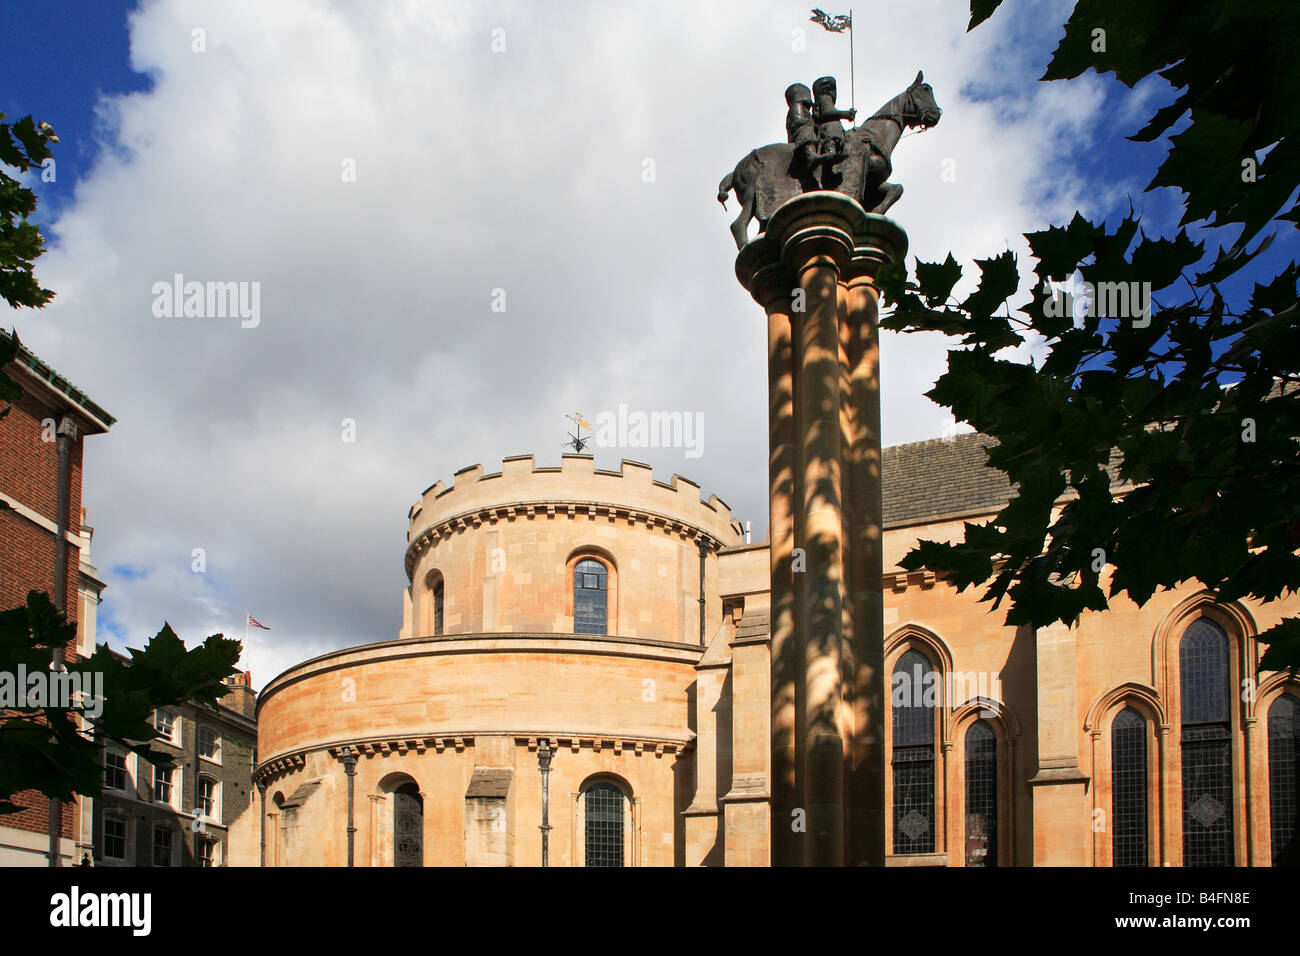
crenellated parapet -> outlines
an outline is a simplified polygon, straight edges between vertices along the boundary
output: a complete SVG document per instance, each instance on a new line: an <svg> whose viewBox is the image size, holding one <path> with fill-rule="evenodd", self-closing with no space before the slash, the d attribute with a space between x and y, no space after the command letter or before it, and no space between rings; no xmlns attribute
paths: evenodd
<svg viewBox="0 0 1300 956"><path fill-rule="evenodd" d="M698 484L675 473L668 483L654 479L651 466L623 459L618 471L595 468L593 455L565 454L559 467L537 467L531 454L504 459L500 472L485 474L478 463L455 473L453 486L447 487L440 481L431 486L409 512L408 546L404 565L409 580L421 555L442 540L470 530L502 523L566 519L636 525L707 546L711 551L741 543L744 532L725 502L713 494L703 501Z"/></svg>

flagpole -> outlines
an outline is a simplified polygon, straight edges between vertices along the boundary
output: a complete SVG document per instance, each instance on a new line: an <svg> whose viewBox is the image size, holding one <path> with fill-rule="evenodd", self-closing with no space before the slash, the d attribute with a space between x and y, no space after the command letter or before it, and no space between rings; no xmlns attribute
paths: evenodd
<svg viewBox="0 0 1300 956"><path fill-rule="evenodd" d="M248 637L248 623L251 612L246 612L245 618L244 633L244 645L246 648Z"/></svg>
<svg viewBox="0 0 1300 956"><path fill-rule="evenodd" d="M850 8L849 19L850 46L851 62L851 109L855 107L855 77L854 54L853 10Z"/></svg>

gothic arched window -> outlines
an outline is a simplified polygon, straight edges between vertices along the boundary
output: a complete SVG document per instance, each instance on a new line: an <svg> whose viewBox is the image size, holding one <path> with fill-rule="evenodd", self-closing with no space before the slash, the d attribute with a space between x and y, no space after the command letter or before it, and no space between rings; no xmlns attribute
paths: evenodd
<svg viewBox="0 0 1300 956"><path fill-rule="evenodd" d="M624 794L613 784L602 782L590 786L583 794L585 866L590 867L622 867L624 863Z"/></svg>
<svg viewBox="0 0 1300 956"><path fill-rule="evenodd" d="M608 570L602 562L592 558L584 558L575 565L573 576L573 603L574 633L603 635L607 633L607 620Z"/></svg>
<svg viewBox="0 0 1300 956"><path fill-rule="evenodd" d="M1146 721L1136 709L1129 705L1115 716L1111 730L1111 778L1112 808L1110 825L1112 836L1112 866L1148 866L1147 791L1147 754Z"/></svg>
<svg viewBox="0 0 1300 956"><path fill-rule="evenodd" d="M1273 865L1300 865L1300 847L1296 841L1297 805L1297 792L1300 787L1300 701L1284 693L1270 707L1268 713L1268 734L1270 829Z"/></svg>
<svg viewBox="0 0 1300 956"><path fill-rule="evenodd" d="M968 728L965 740L966 839L965 866L997 866L997 741L995 732L987 721L979 720Z"/></svg>
<svg viewBox="0 0 1300 956"><path fill-rule="evenodd" d="M893 853L898 854L934 853L935 707L939 704L933 667L925 656L913 649L903 654L895 665L891 680L893 810Z"/></svg>
<svg viewBox="0 0 1300 956"><path fill-rule="evenodd" d="M1228 637L1222 629L1207 618L1197 619L1181 638L1179 653L1183 816L1183 866L1233 866L1232 784L1231 765L1231 699Z"/></svg>

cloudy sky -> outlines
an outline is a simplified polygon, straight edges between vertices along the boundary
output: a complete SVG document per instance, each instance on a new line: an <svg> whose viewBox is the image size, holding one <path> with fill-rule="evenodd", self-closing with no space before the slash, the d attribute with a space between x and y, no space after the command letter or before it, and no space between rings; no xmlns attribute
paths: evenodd
<svg viewBox="0 0 1300 956"><path fill-rule="evenodd" d="M85 502L95 533L92 557L106 583L100 639L138 646L166 620L188 641L219 631L242 636L246 610L272 629L251 634L243 663L260 687L289 664L333 648L397 636L407 510L426 487L477 461L491 472L503 456L533 452L542 464L558 464L572 411L679 411L703 416L700 455L680 449L597 448L598 467L644 459L663 480L677 471L726 500L760 537L766 526L765 334L762 313L736 282L728 213L714 200L718 181L753 147L784 139L784 87L832 72L840 77L842 106L850 100L848 41L809 24L807 4L771 2L536 3L400 0L151 0L33 5L3 13L0 45L15 75L0 93L0 110L50 121L60 133L55 181L34 183L50 248L37 275L58 297L42 312L0 310L0 321L119 420L109 434L86 441ZM945 113L937 129L902 140L893 161L906 195L892 211L919 258L972 260L1012 248L1028 258L1021 234L1070 216L1126 213L1130 198L1156 222L1177 211L1170 198L1142 192L1162 146L1115 145L1138 125L1135 107L1165 94L1156 84L1129 96L1093 74L1069 83L1035 83L1058 41L1069 3L1014 2L968 36L964 2L910 0L858 10L855 105L873 111L923 71ZM947 414L922 396L946 366L943 338L886 336L881 349L886 444L939 436ZM259 320L158 316L154 285L184 280L258 283Z"/></svg>

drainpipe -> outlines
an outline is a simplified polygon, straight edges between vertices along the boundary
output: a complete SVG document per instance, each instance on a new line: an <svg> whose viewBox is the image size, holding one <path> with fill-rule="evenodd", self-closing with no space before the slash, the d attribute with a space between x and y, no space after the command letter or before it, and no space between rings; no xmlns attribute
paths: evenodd
<svg viewBox="0 0 1300 956"><path fill-rule="evenodd" d="M541 867L548 867L549 832L552 828L549 824L549 776L552 754L549 739L544 738L539 742L538 753L539 768L542 784L542 818L540 828L542 840L541 851Z"/></svg>
<svg viewBox="0 0 1300 956"><path fill-rule="evenodd" d="M706 599L705 595L706 557L709 551L707 540L701 538L698 543L700 562L699 585L699 642L702 647L706 644Z"/></svg>
<svg viewBox="0 0 1300 956"><path fill-rule="evenodd" d="M356 829L354 825L354 793L355 769L358 757L356 752L349 746L345 746L340 753L339 759L343 764L348 786L347 839L347 867L354 867L354 837Z"/></svg>
<svg viewBox="0 0 1300 956"><path fill-rule="evenodd" d="M58 460L54 588L54 604L58 611L66 616L66 577L68 558L67 532L70 490L69 479L71 443L77 438L77 422L67 413L59 417L57 425L57 440ZM59 867L59 844L61 825L61 802L52 798L49 802L48 828L49 832L49 867ZM63 647L57 646L52 649L52 671L63 671Z"/></svg>
<svg viewBox="0 0 1300 956"><path fill-rule="evenodd" d="M265 867L266 833L266 816L265 803L267 784L264 779L257 780L257 788L259 792L261 809L260 814L260 846L259 867Z"/></svg>

